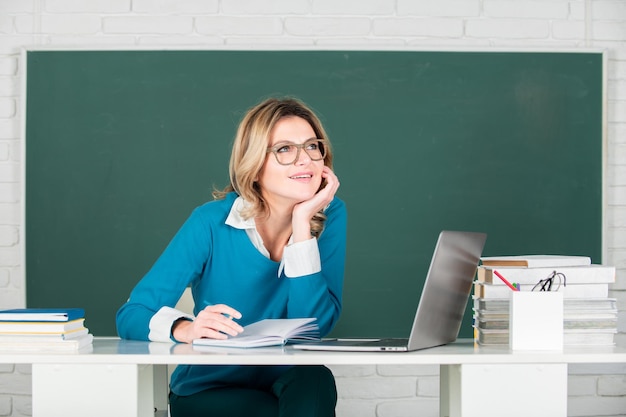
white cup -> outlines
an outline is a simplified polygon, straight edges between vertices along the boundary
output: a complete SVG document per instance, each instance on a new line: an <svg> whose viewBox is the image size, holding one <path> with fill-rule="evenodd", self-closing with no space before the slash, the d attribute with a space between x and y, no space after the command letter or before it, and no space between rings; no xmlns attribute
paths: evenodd
<svg viewBox="0 0 626 417"><path fill-rule="evenodd" d="M561 350L563 346L563 293L554 291L511 291L510 300L509 329L509 342L511 350Z"/></svg>

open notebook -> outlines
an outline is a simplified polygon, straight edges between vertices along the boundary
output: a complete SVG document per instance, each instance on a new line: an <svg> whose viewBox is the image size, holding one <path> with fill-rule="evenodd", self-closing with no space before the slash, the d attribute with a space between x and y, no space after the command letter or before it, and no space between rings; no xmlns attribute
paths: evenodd
<svg viewBox="0 0 626 417"><path fill-rule="evenodd" d="M409 338L363 339L334 339L315 342L294 344L293 349L310 350L376 351L410 351L442 345L455 341L458 335L476 271L486 239L486 234L482 233L451 231L442 231L439 236L430 265L414 319Z"/></svg>

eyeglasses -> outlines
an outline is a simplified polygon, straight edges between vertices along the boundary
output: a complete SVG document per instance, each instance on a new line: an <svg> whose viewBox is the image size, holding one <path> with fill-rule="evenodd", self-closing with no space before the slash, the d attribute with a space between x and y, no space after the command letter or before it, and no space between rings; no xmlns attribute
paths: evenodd
<svg viewBox="0 0 626 417"><path fill-rule="evenodd" d="M289 142L280 143L272 147L267 147L267 153L273 153L275 156L278 163L282 165L290 165L296 162L300 156L300 151L303 150L309 157L313 161L323 160L326 155L326 142L322 139L315 138L307 140L304 144L296 144Z"/></svg>
<svg viewBox="0 0 626 417"><path fill-rule="evenodd" d="M539 280L532 289L532 291L538 290L539 291L557 291L560 289L561 285L566 286L566 278L565 274L561 273L562 272L553 271L547 278ZM553 285L557 284L556 285L556 289L553 289Z"/></svg>

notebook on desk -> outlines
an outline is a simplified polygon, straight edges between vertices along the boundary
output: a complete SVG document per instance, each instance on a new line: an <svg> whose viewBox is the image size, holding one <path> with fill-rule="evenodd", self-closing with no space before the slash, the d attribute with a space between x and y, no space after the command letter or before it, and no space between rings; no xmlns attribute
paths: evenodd
<svg viewBox="0 0 626 417"><path fill-rule="evenodd" d="M476 271L486 239L486 234L482 233L451 231L441 231L436 245L417 308L409 338L355 339L334 339L293 345L293 349L308 350L365 351L411 351L443 345L455 341L458 336L462 320L471 290Z"/></svg>

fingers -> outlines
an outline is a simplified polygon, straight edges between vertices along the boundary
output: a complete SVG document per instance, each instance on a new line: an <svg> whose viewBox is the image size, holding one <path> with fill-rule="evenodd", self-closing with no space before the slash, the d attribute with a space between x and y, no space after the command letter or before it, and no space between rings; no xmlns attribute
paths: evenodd
<svg viewBox="0 0 626 417"><path fill-rule="evenodd" d="M314 198L319 198L318 205L316 211L323 209L333 200L334 196L340 185L338 178L330 168L324 167L322 173L322 177L326 180L326 184L324 188L319 191Z"/></svg>
<svg viewBox="0 0 626 417"><path fill-rule="evenodd" d="M213 305L209 305L203 310L204 312L221 314L228 317L235 319L240 319L242 316L240 312L229 306L224 304L217 304Z"/></svg>
<svg viewBox="0 0 626 417"><path fill-rule="evenodd" d="M339 179L331 169L325 166L321 176L326 179L327 184L324 190L328 189L327 190L329 194L331 201L334 196L340 185Z"/></svg>
<svg viewBox="0 0 626 417"><path fill-rule="evenodd" d="M241 313L234 309L221 303L220 305L212 305L207 307L199 313L194 321L194 332L198 338L205 337L205 338L226 339L230 336L235 336L243 331L243 327L233 320L241 318Z"/></svg>

